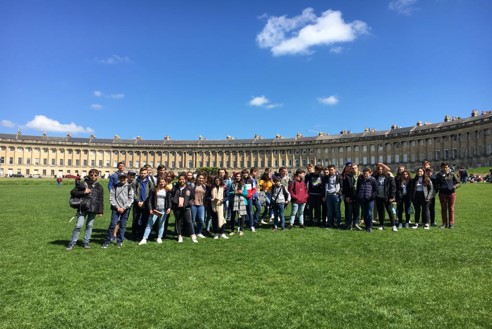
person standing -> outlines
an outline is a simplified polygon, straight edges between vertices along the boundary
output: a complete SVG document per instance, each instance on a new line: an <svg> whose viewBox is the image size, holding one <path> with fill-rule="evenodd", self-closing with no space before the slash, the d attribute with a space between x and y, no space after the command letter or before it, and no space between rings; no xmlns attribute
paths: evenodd
<svg viewBox="0 0 492 329"><path fill-rule="evenodd" d="M365 225L365 229L368 233L372 233L372 216L374 205L374 201L377 195L378 191L378 186L376 180L372 175L372 170L369 168L365 168L362 175L359 176L357 183L357 198L361 207L361 215L364 219Z"/></svg>
<svg viewBox="0 0 492 329"><path fill-rule="evenodd" d="M205 184L205 177L203 173L198 173L195 182L192 187L193 191L194 198L190 201L191 205L192 217L192 223L195 228L195 232L198 238L206 238L202 233L204 227L205 213L205 199L207 192L207 187Z"/></svg>
<svg viewBox="0 0 492 329"><path fill-rule="evenodd" d="M147 199L148 204L147 208L150 209L150 215L144 232L143 239L139 242L139 246L140 245L146 244L154 223L158 222L157 229L157 233L158 231L156 242L161 245L162 239L165 235L165 223L167 216L171 210L171 194L166 189L167 182L165 179L165 175L162 175L156 187L151 189L149 195Z"/></svg>
<svg viewBox="0 0 492 329"><path fill-rule="evenodd" d="M402 172L399 172L395 180L396 190L397 214L398 224L398 228L403 228L403 213L405 213L405 228L410 228L410 218L411 196L411 188L412 182L410 174L407 170L403 168Z"/></svg>
<svg viewBox="0 0 492 329"><path fill-rule="evenodd" d="M353 229L362 230L362 229L359 225L359 218L360 208L359 201L357 197L357 186L358 180L361 175L358 170L358 164L352 164L351 169L345 176L343 179L343 195L344 199L345 211L346 225L349 230Z"/></svg>
<svg viewBox="0 0 492 329"><path fill-rule="evenodd" d="M134 199L134 193L132 188L127 182L127 173L122 173L118 175L119 182L113 186L110 191L110 199L109 197L112 212L111 219L105 239L102 245L102 248L106 249L109 245L114 235L116 226L119 226L116 238L117 247L121 248L124 238L128 216Z"/></svg>
<svg viewBox="0 0 492 329"><path fill-rule="evenodd" d="M395 224L395 215L396 211L393 211L392 204L395 200L396 188L395 181L385 165L378 163L376 167L377 171L375 174L375 178L378 184L378 188L376 200L376 206L380 224L379 230L384 230L385 209L388 214L392 228L393 233L398 231L398 230Z"/></svg>
<svg viewBox="0 0 492 329"><path fill-rule="evenodd" d="M322 181L321 173L323 168L321 165L316 165L314 168L314 172L307 174L305 177L308 193L309 216L313 222L310 224L314 225L321 224L322 220L322 215L321 211L322 205L322 200L324 192L324 187ZM314 218L312 214L314 210Z"/></svg>
<svg viewBox="0 0 492 329"><path fill-rule="evenodd" d="M433 184L434 188L434 192L432 197L431 197L429 205L430 221L431 226L437 226L436 221L436 216L435 207L436 201L437 185L436 174L434 170L432 169L431 164L430 162L426 160L422 163L422 167L425 169L426 173L430 178Z"/></svg>
<svg viewBox="0 0 492 329"><path fill-rule="evenodd" d="M291 212L290 223L288 227L289 229L293 228L295 220L296 214L299 214L299 227L304 229L304 209L308 200L308 196L306 184L304 180L305 174L305 170L301 169L297 169L295 173L294 178L289 185L288 190L291 196Z"/></svg>
<svg viewBox="0 0 492 329"><path fill-rule="evenodd" d="M102 215L104 211L104 203L103 199L104 195L104 191L102 187L98 182L99 172L96 168L89 171L89 176L77 187L72 192L73 197L88 198L86 207L81 207L77 210L75 227L74 227L70 241L66 247L67 252L68 251L72 250L76 244L82 227L85 220L86 222L85 233L83 243L85 250L90 248L89 244L90 240L94 221L96 215Z"/></svg>
<svg viewBox="0 0 492 329"><path fill-rule="evenodd" d="M193 192L193 188L188 184L186 172L185 174L184 172L179 175L178 182L173 188L172 195L172 206L174 214L175 220L176 229L176 233L178 237L178 243L183 243L183 231L185 224L188 231L194 244L198 242L195 234L194 229L192 222L192 218L191 205L190 201L194 198Z"/></svg>
<svg viewBox="0 0 492 329"><path fill-rule="evenodd" d="M272 178L274 184L272 190L272 203L274 214L274 225L273 229L277 230L279 224L282 231L285 229L285 217L284 213L285 209L291 198L291 197L286 187L282 185L280 176L276 176Z"/></svg>
<svg viewBox="0 0 492 329"><path fill-rule="evenodd" d="M422 216L422 222L424 226L424 229L429 230L429 225L430 215L429 210L430 200L434 192L433 193L434 188L431 179L425 173L424 168L420 167L418 169L415 177L412 181L412 190L411 199L412 199L415 211L415 224L412 228L417 229L419 225L420 216Z"/></svg>
<svg viewBox="0 0 492 329"><path fill-rule="evenodd" d="M327 221L326 228L333 228L338 227L339 229L341 225L340 202L340 198L343 192L342 185L342 181L341 176L337 174L335 166L331 163L327 168L328 173L323 177L324 193L323 201L325 202L326 206Z"/></svg>
<svg viewBox="0 0 492 329"><path fill-rule="evenodd" d="M139 176L133 181L134 199L133 213L132 230L132 236L134 241L140 241L143 237L144 232L144 228L146 227L150 211L147 200L149 196L150 189L154 188L152 181L148 177L148 170L144 167L142 167L139 172Z"/></svg>
<svg viewBox="0 0 492 329"><path fill-rule="evenodd" d="M213 184L211 188L211 211L212 223L214 234L214 239L218 239L220 235L220 237L224 239L229 239L227 235L225 235L225 228L224 209L223 211L224 203L224 184L223 179L219 176L214 178Z"/></svg>
<svg viewBox="0 0 492 329"><path fill-rule="evenodd" d="M439 192L439 198L441 206L442 225L441 228L447 228L454 229L455 222L454 209L455 202L456 198L456 189L460 187L460 183L458 178L455 173L451 171L448 162L442 162L440 172L436 176L437 185Z"/></svg>
<svg viewBox="0 0 492 329"><path fill-rule="evenodd" d="M118 162L117 167L117 171L116 171L109 177L108 186L108 191L112 191L110 190L114 187L113 186L119 183L119 181L118 177L125 172L125 163L123 162Z"/></svg>

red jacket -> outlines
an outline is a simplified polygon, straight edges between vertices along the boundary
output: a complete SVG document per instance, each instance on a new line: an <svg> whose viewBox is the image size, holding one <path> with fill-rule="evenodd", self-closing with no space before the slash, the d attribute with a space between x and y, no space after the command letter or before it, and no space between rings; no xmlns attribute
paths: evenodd
<svg viewBox="0 0 492 329"><path fill-rule="evenodd" d="M304 180L298 181L297 179L293 179L289 185L289 186L288 190L291 195L291 202L299 204L306 203L308 198L307 186Z"/></svg>

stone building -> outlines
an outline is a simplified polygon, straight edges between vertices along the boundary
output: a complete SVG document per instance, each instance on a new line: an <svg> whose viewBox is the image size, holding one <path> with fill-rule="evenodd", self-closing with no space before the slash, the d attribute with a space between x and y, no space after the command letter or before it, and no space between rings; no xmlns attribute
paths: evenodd
<svg viewBox="0 0 492 329"><path fill-rule="evenodd" d="M485 111L480 114L475 109L469 118L445 117L443 123L427 123L417 122L415 126L402 128L395 125L383 132L368 128L358 134L343 130L338 135L321 134L317 136L305 137L298 133L295 138L285 138L278 135L272 139L265 139L257 135L252 139L236 139L230 136L222 140L206 140L201 137L196 140L173 140L167 136L161 140L145 140L139 136L133 140L120 139L117 135L110 139L101 139L91 135L89 138L51 137L45 133L40 136L26 136L19 131L15 134L0 134L0 177L19 173L25 175L57 176L77 173L84 176L90 168L97 168L106 176L113 172L117 162L124 161L128 168L137 169L145 164L155 167L161 164L174 171L191 170L201 167L224 167L231 171L257 166L261 168L286 166L291 171L310 163L323 165L334 164L340 168L349 160L364 166L383 162L394 168L399 164L403 164L412 169L418 167L423 160L429 160L437 168L439 163L445 160L456 166L492 166L492 111Z"/></svg>

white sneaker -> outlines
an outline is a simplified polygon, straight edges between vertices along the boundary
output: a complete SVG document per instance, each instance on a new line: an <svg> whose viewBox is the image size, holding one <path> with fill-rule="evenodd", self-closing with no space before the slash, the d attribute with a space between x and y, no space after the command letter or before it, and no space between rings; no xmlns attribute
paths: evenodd
<svg viewBox="0 0 492 329"><path fill-rule="evenodd" d="M235 235L235 233L236 232L232 231L228 234L231 236Z"/></svg>
<svg viewBox="0 0 492 329"><path fill-rule="evenodd" d="M239 231L239 235L241 236L245 234L244 233L243 231Z"/></svg>
<svg viewBox="0 0 492 329"><path fill-rule="evenodd" d="M214 239L218 239L219 237L218 233L217 235L216 233L214 236Z"/></svg>
<svg viewBox="0 0 492 329"><path fill-rule="evenodd" d="M256 232L254 225L253 227L252 225L251 230L252 232Z"/></svg>
<svg viewBox="0 0 492 329"><path fill-rule="evenodd" d="M429 230L430 229L429 224L425 224L424 226L424 230Z"/></svg>
<svg viewBox="0 0 492 329"><path fill-rule="evenodd" d="M161 238L157 238L156 242L159 244L162 244L162 239Z"/></svg>
<svg viewBox="0 0 492 329"><path fill-rule="evenodd" d="M226 235L224 234L223 233L220 237L224 239L228 239L230 238Z"/></svg>
<svg viewBox="0 0 492 329"><path fill-rule="evenodd" d="M378 230L384 230L384 226L379 226Z"/></svg>
<svg viewBox="0 0 492 329"><path fill-rule="evenodd" d="M202 238L206 238L203 234L199 233L201 234L197 234L197 237Z"/></svg>
<svg viewBox="0 0 492 329"><path fill-rule="evenodd" d="M198 241L196 237L197 236L192 236L192 242L194 243L198 243Z"/></svg>
<svg viewBox="0 0 492 329"><path fill-rule="evenodd" d="M393 232L398 232L398 228L395 226L393 226L392 229Z"/></svg>
<svg viewBox="0 0 492 329"><path fill-rule="evenodd" d="M411 228L416 229L419 227L419 224L417 223Z"/></svg>
<svg viewBox="0 0 492 329"><path fill-rule="evenodd" d="M178 238L178 243L182 243L183 242L183 238L184 237L180 236Z"/></svg>
<svg viewBox="0 0 492 329"><path fill-rule="evenodd" d="M145 238L143 239L139 242L139 245L143 245L147 243L147 241Z"/></svg>

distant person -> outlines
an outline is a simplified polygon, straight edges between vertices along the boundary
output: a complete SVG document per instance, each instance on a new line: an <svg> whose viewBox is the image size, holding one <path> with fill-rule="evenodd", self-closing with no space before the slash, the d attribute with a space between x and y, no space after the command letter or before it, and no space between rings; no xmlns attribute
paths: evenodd
<svg viewBox="0 0 492 329"><path fill-rule="evenodd" d="M344 199L345 211L346 225L349 230L353 229L362 230L362 229L359 225L360 209L360 205L359 201L357 197L357 183L359 178L362 174L358 171L358 165L354 163L351 167L351 170L347 173L343 179L343 195Z"/></svg>
<svg viewBox="0 0 492 329"><path fill-rule="evenodd" d="M322 200L324 192L324 186L323 186L321 173L324 168L320 165L316 165L314 168L314 172L309 172L305 177L308 193L309 216L311 220L311 225L321 225L322 221ZM312 214L314 211L314 217Z"/></svg>
<svg viewBox="0 0 492 329"><path fill-rule="evenodd" d="M62 182L62 178L61 177L57 177L56 181L58 189L60 187Z"/></svg>
<svg viewBox="0 0 492 329"><path fill-rule="evenodd" d="M426 171L426 175L429 176L433 184L434 188L434 192L429 205L430 221L430 225L433 226L437 226L436 222L435 205L436 201L437 187L436 172L432 169L431 164L429 161L425 160L422 164L422 166L425 170Z"/></svg>
<svg viewBox="0 0 492 329"><path fill-rule="evenodd" d="M224 199L225 201L224 192L224 183L222 177L218 176L214 178L213 184L211 188L211 203L212 209L211 213L212 221L212 225L214 233L214 239L218 239L220 237L224 239L230 239L225 233L225 226L226 222L224 216Z"/></svg>
<svg viewBox="0 0 492 329"><path fill-rule="evenodd" d="M403 166L403 170L398 172L398 174L395 180L396 190L397 213L398 225L399 229L404 227L409 229L410 225L411 193L411 175Z"/></svg>
<svg viewBox="0 0 492 329"><path fill-rule="evenodd" d="M454 229L455 222L454 209L455 202L456 198L456 189L461 186L458 178L455 173L451 171L450 167L448 162L441 162L441 171L436 175L437 187L439 191L439 198L441 205L442 224L441 228L447 228Z"/></svg>
<svg viewBox="0 0 492 329"><path fill-rule="evenodd" d="M79 208L76 215L77 219L72 234L70 241L66 248L67 252L73 249L78 239L80 232L85 220L86 220L86 225L83 245L85 249L89 249L90 247L89 243L90 241L94 220L97 214L102 215L104 211L104 202L103 197L104 191L102 187L98 182L99 172L97 169L91 169L87 178L79 186L77 190L73 192L73 196L89 198L89 200L87 208Z"/></svg>
<svg viewBox="0 0 492 329"><path fill-rule="evenodd" d="M109 197L112 212L111 217L111 221L109 225L106 237L102 245L102 248L106 249L112 240L117 225L119 228L116 239L117 247L121 248L124 238L127 221L134 198L134 193L132 188L127 181L127 173L122 173L118 175L119 182L113 186L110 191L110 199Z"/></svg>
<svg viewBox="0 0 492 329"><path fill-rule="evenodd" d="M329 228L341 227L340 200L343 193L342 178L336 171L335 165L331 164L327 166L327 172L323 178L324 194L323 200L326 206L326 210L327 220L326 227Z"/></svg>

